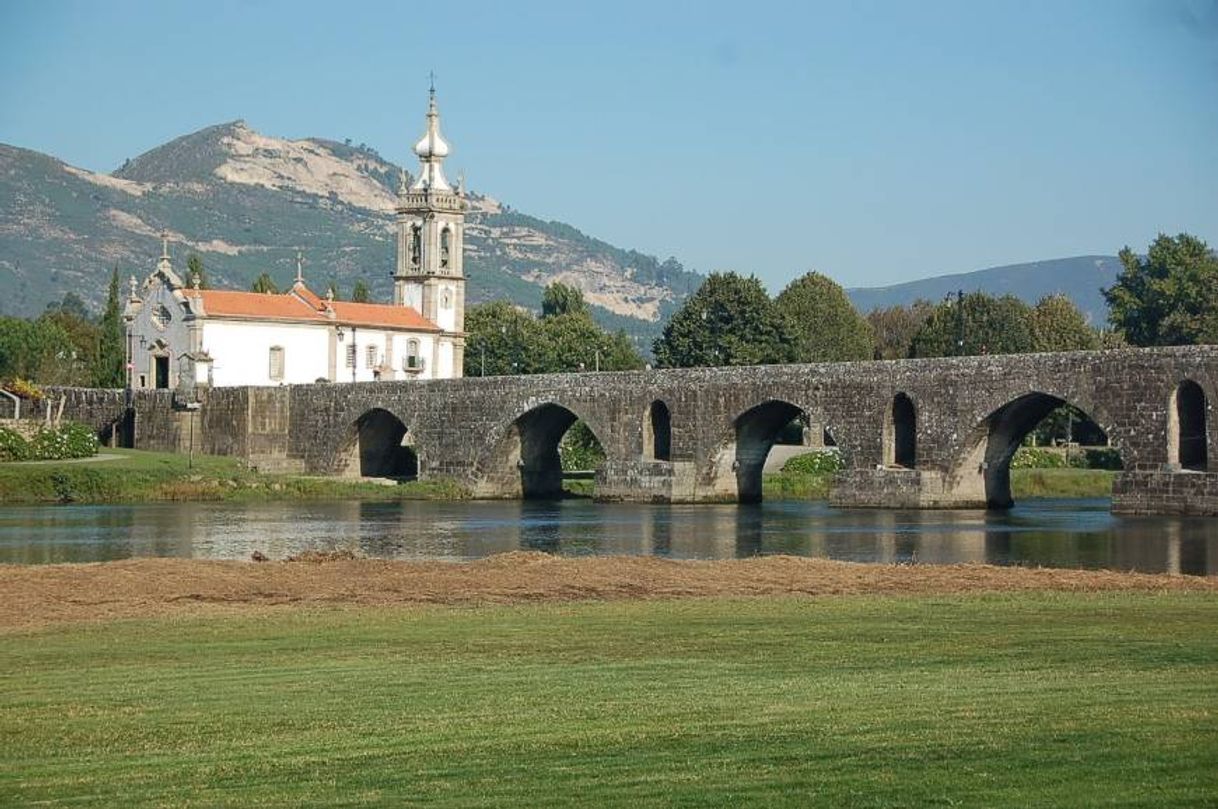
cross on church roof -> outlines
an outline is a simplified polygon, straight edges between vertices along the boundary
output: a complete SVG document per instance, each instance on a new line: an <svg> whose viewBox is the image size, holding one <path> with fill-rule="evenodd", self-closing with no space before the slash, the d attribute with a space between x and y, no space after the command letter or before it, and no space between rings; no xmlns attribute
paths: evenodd
<svg viewBox="0 0 1218 809"><path fill-rule="evenodd" d="M302 269L304 260L302 251L298 250L296 256L296 277L295 279L296 283L303 283L303 271Z"/></svg>

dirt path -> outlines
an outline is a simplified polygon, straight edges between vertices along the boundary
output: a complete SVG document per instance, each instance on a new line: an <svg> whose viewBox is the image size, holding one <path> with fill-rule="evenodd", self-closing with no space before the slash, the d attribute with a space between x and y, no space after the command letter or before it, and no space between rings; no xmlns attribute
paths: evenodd
<svg viewBox="0 0 1218 809"><path fill-rule="evenodd" d="M981 565L909 566L863 564L780 556L728 561L675 561L649 557L562 558L534 552L515 552L468 563L361 560L292 561L259 563L168 559L139 559L97 564L0 566L0 629L34 627L53 623L321 605L456 604L723 596L875 594L929 594L1020 591L1189 590L1218 593L1218 579L1075 570L1008 568Z"/></svg>

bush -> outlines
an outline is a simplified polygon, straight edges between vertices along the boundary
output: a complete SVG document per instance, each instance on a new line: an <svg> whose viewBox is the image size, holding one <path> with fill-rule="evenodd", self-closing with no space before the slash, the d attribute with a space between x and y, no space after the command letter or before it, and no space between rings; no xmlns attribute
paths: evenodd
<svg viewBox="0 0 1218 809"><path fill-rule="evenodd" d="M1116 470L1123 470L1123 463L1119 451L1110 447L1090 448L1085 451L1085 458L1087 467L1093 469Z"/></svg>
<svg viewBox="0 0 1218 809"><path fill-rule="evenodd" d="M1065 468L1067 465L1065 457L1062 453L1047 449L1034 447L1021 447L1015 452L1010 465L1012 469L1031 468Z"/></svg>
<svg viewBox="0 0 1218 809"><path fill-rule="evenodd" d="M7 427L0 427L0 461L21 461L30 459L31 449L29 442L19 433Z"/></svg>
<svg viewBox="0 0 1218 809"><path fill-rule="evenodd" d="M1123 466L1119 453L1115 448L1101 447L1083 449L1073 448L1067 451L1035 447L1020 447L1011 460L1011 469L1058 469L1063 468L1121 470Z"/></svg>
<svg viewBox="0 0 1218 809"><path fill-rule="evenodd" d="M90 457L98 453L99 443L96 435L92 429L84 425L76 423L68 423L57 429L45 428L39 430L31 440L27 441L20 435L6 428L0 428L0 459L13 461L20 460L57 460Z"/></svg>
<svg viewBox="0 0 1218 809"><path fill-rule="evenodd" d="M840 455L836 450L827 449L823 450L817 450L790 458L783 466L782 471L788 473L814 475L833 475L842 469L842 461Z"/></svg>
<svg viewBox="0 0 1218 809"><path fill-rule="evenodd" d="M31 381L19 378L15 378L3 384L3 388L22 399L37 401L43 399L43 393L41 389Z"/></svg>

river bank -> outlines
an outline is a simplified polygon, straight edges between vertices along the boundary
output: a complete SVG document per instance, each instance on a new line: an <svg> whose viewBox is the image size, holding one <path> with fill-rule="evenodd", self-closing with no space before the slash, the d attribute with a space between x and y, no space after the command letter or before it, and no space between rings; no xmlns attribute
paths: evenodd
<svg viewBox="0 0 1218 809"><path fill-rule="evenodd" d="M425 604L465 605L740 596L930 595L1013 592L1183 591L1218 593L1218 578L966 564L928 566L854 563L786 556L768 556L734 560L698 561L624 556L571 558L521 550L471 562L412 562L355 558L349 553L328 554L306 553L287 561L246 562L159 558L136 559L95 564L0 565L0 629L65 622L319 606L393 606Z"/></svg>
<svg viewBox="0 0 1218 809"><path fill-rule="evenodd" d="M196 455L192 460L183 455L135 450L107 449L99 457L79 460L0 463L0 503L120 503L166 501L251 501L343 499L378 501L422 499L464 500L469 494L453 481L408 482L397 485L321 477L264 474L248 469L235 458ZM1108 497L1115 472L1085 469L1013 469L1012 488L1016 500L1039 497ZM785 471L764 476L764 496L768 499L817 500L826 499L833 480L832 473L816 474ZM566 488L571 496L591 496L594 487L590 480L567 481Z"/></svg>

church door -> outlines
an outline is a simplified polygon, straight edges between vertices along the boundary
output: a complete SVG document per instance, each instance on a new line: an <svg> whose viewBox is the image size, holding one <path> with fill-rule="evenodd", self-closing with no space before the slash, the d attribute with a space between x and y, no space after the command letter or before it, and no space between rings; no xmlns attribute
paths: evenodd
<svg viewBox="0 0 1218 809"><path fill-rule="evenodd" d="M159 389L165 389L169 388L169 356L155 356L155 387Z"/></svg>

